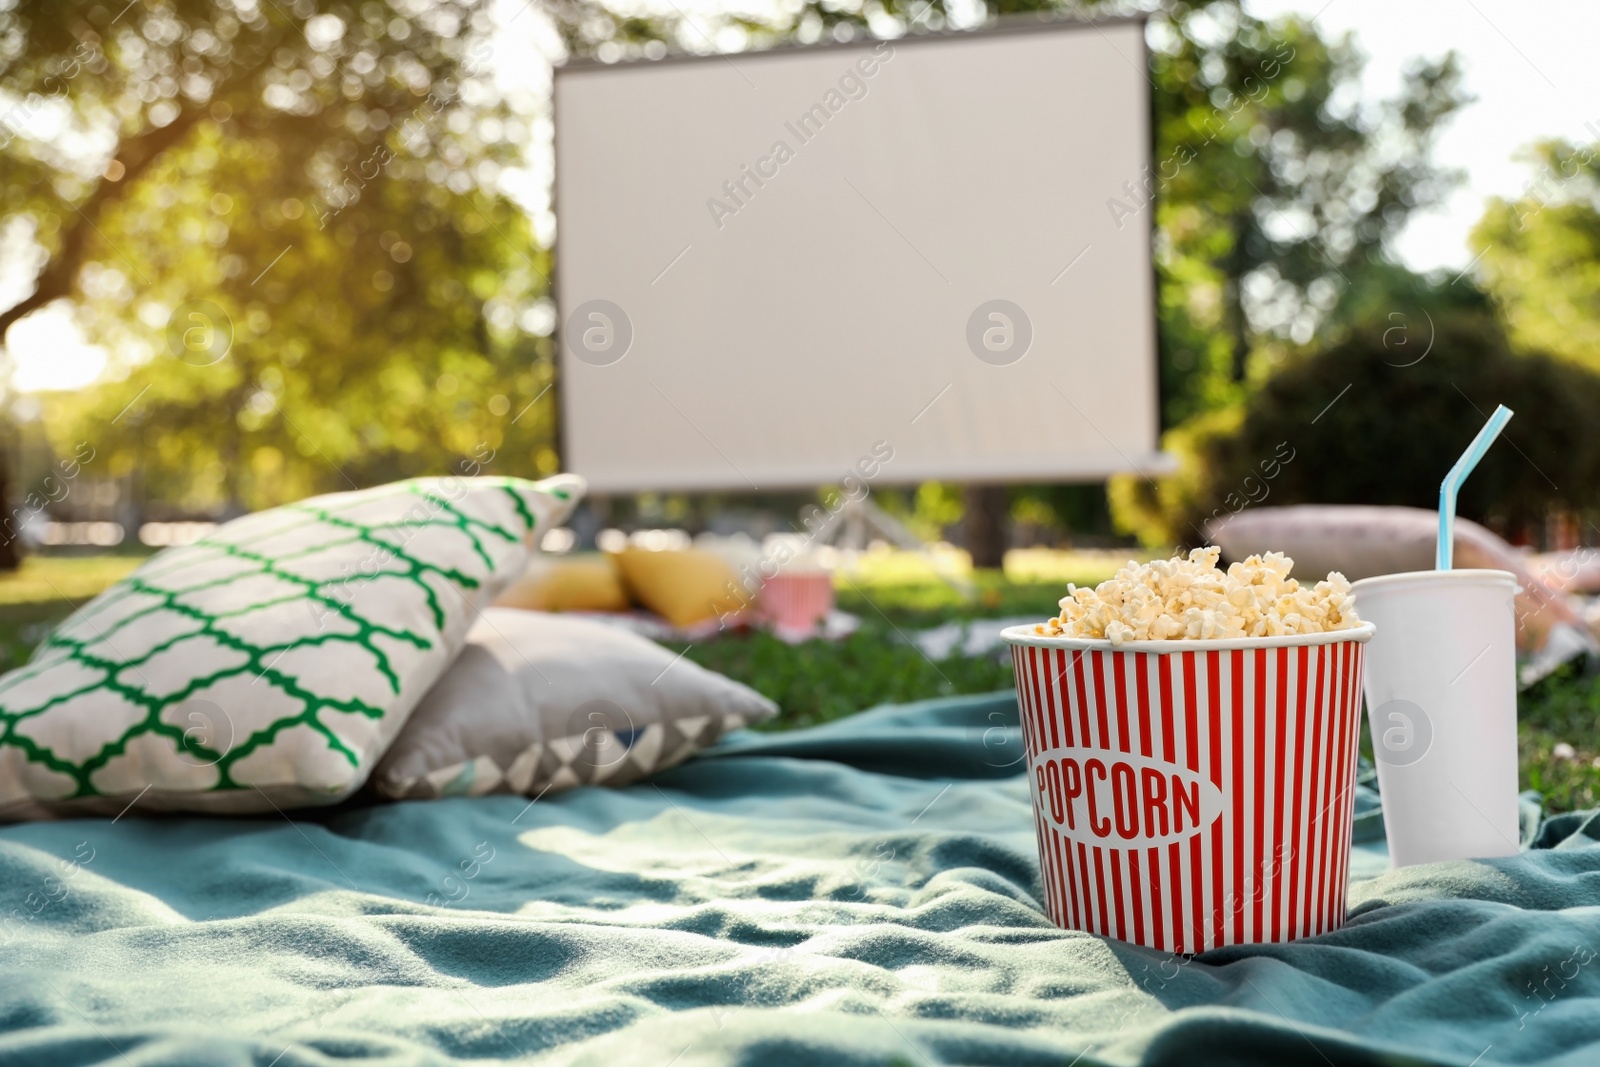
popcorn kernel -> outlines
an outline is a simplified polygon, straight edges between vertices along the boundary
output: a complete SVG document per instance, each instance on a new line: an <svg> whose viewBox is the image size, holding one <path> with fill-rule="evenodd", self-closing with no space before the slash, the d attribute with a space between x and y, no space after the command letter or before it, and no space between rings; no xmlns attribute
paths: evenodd
<svg viewBox="0 0 1600 1067"><path fill-rule="evenodd" d="M1035 628L1040 635L1108 639L1114 646L1129 641L1185 639L1204 640L1313 634L1349 629L1359 625L1347 579L1335 571L1309 589L1290 576L1294 561L1278 551L1254 556L1232 564L1225 573L1217 567L1221 549L1212 546L1192 550L1188 556L1124 566L1113 578L1091 589L1071 585L1059 604L1060 614Z"/></svg>

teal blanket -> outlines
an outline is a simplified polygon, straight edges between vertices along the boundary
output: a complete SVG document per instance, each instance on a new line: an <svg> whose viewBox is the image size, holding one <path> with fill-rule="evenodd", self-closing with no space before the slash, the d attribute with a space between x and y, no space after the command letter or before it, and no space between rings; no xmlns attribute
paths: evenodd
<svg viewBox="0 0 1600 1067"><path fill-rule="evenodd" d="M1570 815L1546 820L1521 858L1384 872L1380 838L1360 847L1347 928L1316 940L1178 958L1055 928L1045 921L1013 700L1009 694L878 709L825 727L784 735L744 734L655 781L623 790L585 789L536 801L503 797L399 803L262 819L143 818L139 815L0 828L0 1064L430 1065L537 1061L599 1065L1180 1064L1600 1064L1600 816ZM1370 812L1357 836L1380 837Z"/></svg>

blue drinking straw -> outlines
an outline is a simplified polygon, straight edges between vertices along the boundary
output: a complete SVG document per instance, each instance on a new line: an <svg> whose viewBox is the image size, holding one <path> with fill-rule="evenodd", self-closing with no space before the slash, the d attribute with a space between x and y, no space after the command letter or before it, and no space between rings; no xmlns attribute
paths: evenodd
<svg viewBox="0 0 1600 1067"><path fill-rule="evenodd" d="M1492 415L1448 473L1441 484L1439 510L1439 530L1435 569L1448 571L1452 566L1454 518L1459 487L1473 470L1514 413L1503 405L1499 405Z"/></svg>

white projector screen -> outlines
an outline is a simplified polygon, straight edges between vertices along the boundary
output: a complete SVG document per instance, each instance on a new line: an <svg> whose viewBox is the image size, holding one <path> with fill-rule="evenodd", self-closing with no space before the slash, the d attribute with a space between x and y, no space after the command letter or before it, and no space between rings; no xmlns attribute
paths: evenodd
<svg viewBox="0 0 1600 1067"><path fill-rule="evenodd" d="M587 477L594 492L783 489L833 484L870 467L877 482L1089 480L1122 470L1160 471L1149 191L1150 105L1142 21L1066 23L754 53L560 68L555 81L558 342L564 467Z"/></svg>

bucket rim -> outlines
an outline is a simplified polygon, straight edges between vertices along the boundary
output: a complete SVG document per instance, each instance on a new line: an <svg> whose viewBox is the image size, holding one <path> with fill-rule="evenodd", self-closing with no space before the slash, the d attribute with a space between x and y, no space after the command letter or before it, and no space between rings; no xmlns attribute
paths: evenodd
<svg viewBox="0 0 1600 1067"><path fill-rule="evenodd" d="M1000 636L1008 645L1086 651L1129 652L1163 654L1196 652L1246 650L1324 645L1351 642L1363 644L1370 640L1376 631L1374 623L1365 621L1353 628L1310 634L1300 634L1253 638L1235 638L1215 640L1160 640L1128 641L1115 645L1108 639L1079 638L1038 634L1031 625L1012 626L1003 630Z"/></svg>

